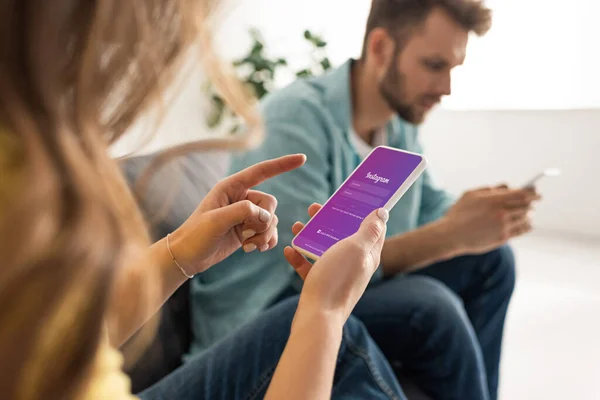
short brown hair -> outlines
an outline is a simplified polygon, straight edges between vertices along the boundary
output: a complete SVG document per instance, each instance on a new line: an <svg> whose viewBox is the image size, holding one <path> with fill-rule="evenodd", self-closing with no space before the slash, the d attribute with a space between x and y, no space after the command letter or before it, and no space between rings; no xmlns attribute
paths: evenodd
<svg viewBox="0 0 600 400"><path fill-rule="evenodd" d="M484 5L482 0L373 0L367 24L363 49L363 58L366 54L366 46L370 33L376 28L384 28L397 38L397 42L402 42L402 36L407 29L420 25L426 18L432 10L439 7L444 10L454 19L469 32L473 32L479 36L485 35L491 27L492 13L490 9Z"/></svg>

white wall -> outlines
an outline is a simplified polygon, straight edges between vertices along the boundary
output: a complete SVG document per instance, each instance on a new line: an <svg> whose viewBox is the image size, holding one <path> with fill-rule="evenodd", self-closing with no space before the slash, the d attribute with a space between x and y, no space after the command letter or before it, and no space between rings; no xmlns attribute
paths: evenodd
<svg viewBox="0 0 600 400"><path fill-rule="evenodd" d="M282 0L234 0L224 3L229 5L223 9L218 28L217 42L224 57L236 58L246 53L250 42L248 35L249 28L256 27L261 31L267 44L267 54L277 57L283 56L287 58L293 68L298 69L307 65L309 48L303 37L303 32L307 29L324 37L328 43L328 53L334 64L340 64L350 57L358 57L360 54L365 27L371 0L306 0L302 1ZM285 83L292 77L283 75L278 82Z"/></svg>
<svg viewBox="0 0 600 400"><path fill-rule="evenodd" d="M564 171L562 176L548 179L539 186L544 198L537 208L535 216L536 227L542 230L570 232L600 237L600 213L596 211L600 205L600 188L598 151L600 151L600 110L532 111L458 111L436 110L423 128L422 138L435 175L453 192L458 193L470 187L505 182L512 185L521 185L545 167L559 167Z"/></svg>
<svg viewBox="0 0 600 400"><path fill-rule="evenodd" d="M470 40L466 64L453 72L454 94L443 102L453 109L562 109L600 107L600 81L597 77L600 61L592 49L597 48L597 39L600 34L600 24L596 23L600 2L593 0L572 0L568 3L544 0L486 0L493 11L492 30L483 38L474 37ZM294 67L305 63L307 49L303 44L302 33L306 28L323 35L329 44L328 50L334 64L338 64L350 57L359 57L371 0L229 0L220 20L218 40L224 55L234 57L241 55L248 46L247 31L250 26L258 27L264 34L270 53L276 56L287 56ZM285 75L280 82L287 81Z"/></svg>

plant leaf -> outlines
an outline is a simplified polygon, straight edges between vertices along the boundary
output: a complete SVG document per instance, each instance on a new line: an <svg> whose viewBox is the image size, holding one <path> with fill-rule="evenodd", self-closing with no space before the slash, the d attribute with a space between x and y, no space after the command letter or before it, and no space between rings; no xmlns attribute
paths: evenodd
<svg viewBox="0 0 600 400"><path fill-rule="evenodd" d="M323 68L325 71L329 70L332 66L330 60L326 57L322 59L320 63Z"/></svg>

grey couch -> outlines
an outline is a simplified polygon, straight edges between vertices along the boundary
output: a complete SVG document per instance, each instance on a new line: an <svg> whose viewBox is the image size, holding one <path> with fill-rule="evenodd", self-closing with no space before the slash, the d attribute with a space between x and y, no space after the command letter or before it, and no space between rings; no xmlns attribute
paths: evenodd
<svg viewBox="0 0 600 400"><path fill-rule="evenodd" d="M152 235L156 239L163 237L180 226L195 209L202 199L215 184L226 175L229 165L229 154L217 152L209 153L191 153L170 162L154 174L141 201L141 207L150 223ZM189 295L189 284L186 283L172 296L162 309L161 321L155 338L135 365L126 370L132 381L132 388L135 394L155 383L181 365L183 355L188 352L191 341L191 333ZM140 175L152 160L152 154L128 159L122 162L122 169L130 185L134 185ZM401 379L402 386L410 400L428 400L408 379Z"/></svg>

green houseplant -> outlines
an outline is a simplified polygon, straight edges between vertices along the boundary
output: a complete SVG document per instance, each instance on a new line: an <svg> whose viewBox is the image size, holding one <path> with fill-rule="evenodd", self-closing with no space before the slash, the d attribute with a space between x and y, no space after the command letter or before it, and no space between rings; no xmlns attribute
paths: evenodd
<svg viewBox="0 0 600 400"><path fill-rule="evenodd" d="M249 86L259 100L275 89L275 80L277 72L282 69L290 69L287 60L283 58L270 58L265 53L266 46L264 38L258 29L252 28L249 32L252 40L252 44L247 54L239 59L233 61L236 72L243 83ZM310 46L310 59L307 66L297 71L292 71L297 78L305 78L317 76L333 68L326 52L327 43L320 37L307 30L304 33L304 38ZM233 133L239 128L239 123L235 122L235 117L218 94L213 91L211 86L207 86L206 90L210 93L211 102L207 120L208 127L215 129L220 127L227 122L232 126L228 130Z"/></svg>

